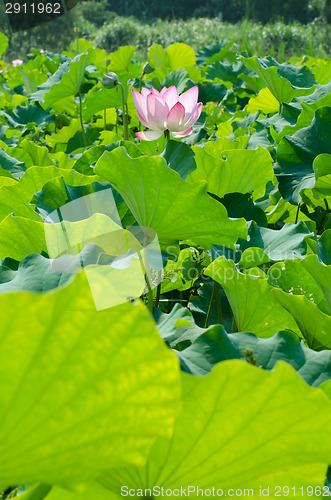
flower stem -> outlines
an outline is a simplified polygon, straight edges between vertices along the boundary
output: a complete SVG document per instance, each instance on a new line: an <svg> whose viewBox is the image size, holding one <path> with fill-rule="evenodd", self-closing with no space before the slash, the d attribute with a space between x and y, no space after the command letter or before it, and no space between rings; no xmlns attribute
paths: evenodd
<svg viewBox="0 0 331 500"><path fill-rule="evenodd" d="M220 287L219 283L215 282L214 281L215 293L216 301L219 324L223 325L223 321L221 305L220 288Z"/></svg>
<svg viewBox="0 0 331 500"><path fill-rule="evenodd" d="M128 140L129 138L128 124L127 117L127 109L125 97L124 88L123 86L119 81L118 84L119 85L121 89L122 99L122 106L123 114L122 119L123 117L124 136L124 140Z"/></svg>
<svg viewBox="0 0 331 500"><path fill-rule="evenodd" d="M144 72L143 72L140 77L139 80L139 93L141 93L142 88L142 84L143 78L145 74ZM141 131L141 123L139 120L139 126L138 130Z"/></svg>
<svg viewBox="0 0 331 500"><path fill-rule="evenodd" d="M104 113L104 130L106 130L107 118L107 111L105 108Z"/></svg>
<svg viewBox="0 0 331 500"><path fill-rule="evenodd" d="M231 331L231 333L235 333L237 329L236 324L235 318L233 314L232 326Z"/></svg>
<svg viewBox="0 0 331 500"><path fill-rule="evenodd" d="M158 308L161 292L161 284L160 282L157 286L157 290L155 302L155 308Z"/></svg>
<svg viewBox="0 0 331 500"><path fill-rule="evenodd" d="M164 133L164 135L168 142L170 139L170 134L169 130L165 130Z"/></svg>
<svg viewBox="0 0 331 500"><path fill-rule="evenodd" d="M299 203L296 214L295 223L296 224L297 224L299 216L300 208L300 203Z"/></svg>
<svg viewBox="0 0 331 500"><path fill-rule="evenodd" d="M215 285L215 281L214 281L212 293L211 297L207 314L204 328L208 328L209 325L212 312L216 289Z"/></svg>
<svg viewBox="0 0 331 500"><path fill-rule="evenodd" d="M79 106L80 122L82 131L83 139L85 147L87 147L87 141L85 132L84 127L82 113L82 103L81 96L80 92L78 93L79 99Z"/></svg>

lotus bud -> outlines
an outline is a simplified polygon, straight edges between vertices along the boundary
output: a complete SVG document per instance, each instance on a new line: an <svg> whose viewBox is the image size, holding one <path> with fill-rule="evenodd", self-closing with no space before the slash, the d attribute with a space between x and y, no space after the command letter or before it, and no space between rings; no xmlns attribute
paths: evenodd
<svg viewBox="0 0 331 500"><path fill-rule="evenodd" d="M143 67L143 73L145 74L149 74L155 71L156 70L152 67L150 65L148 62L146 62Z"/></svg>
<svg viewBox="0 0 331 500"><path fill-rule="evenodd" d="M106 67L108 67L110 63L110 60L108 59L106 59L105 62Z"/></svg>
<svg viewBox="0 0 331 500"><path fill-rule="evenodd" d="M303 56L302 61L303 63L308 61L308 57L307 56Z"/></svg>
<svg viewBox="0 0 331 500"><path fill-rule="evenodd" d="M103 86L108 89L114 88L114 87L119 84L117 75L113 72L110 72L103 76L102 82Z"/></svg>

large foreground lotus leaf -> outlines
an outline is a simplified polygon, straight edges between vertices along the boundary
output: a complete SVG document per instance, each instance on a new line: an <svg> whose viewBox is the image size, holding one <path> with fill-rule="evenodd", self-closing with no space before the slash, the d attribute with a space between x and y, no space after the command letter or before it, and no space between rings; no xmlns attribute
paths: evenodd
<svg viewBox="0 0 331 500"><path fill-rule="evenodd" d="M91 53L84 53L76 56L71 60L64 62L58 69L46 82L39 86L37 91L31 95L31 100L43 103L45 108L50 107L59 101L69 97L74 96L79 93L81 85L84 80L84 75L86 68L91 63Z"/></svg>
<svg viewBox="0 0 331 500"><path fill-rule="evenodd" d="M243 274L236 270L233 260L226 260L225 257L221 256L208 266L204 273L209 276L222 285L224 289L232 310L236 323L238 331L251 332L262 338L268 338L284 328L299 333L299 330L291 314L280 305L271 293L272 288L267 282L267 278L259 277L249 274Z"/></svg>
<svg viewBox="0 0 331 500"><path fill-rule="evenodd" d="M268 151L260 147L256 150L229 150L222 153L226 160L221 159L219 155L210 155L200 147L196 146L194 150L197 169L189 174L188 178L188 182L195 182L199 180L203 180L207 181L207 190L221 198L228 193L251 193L254 200L261 198L265 193L267 183L273 179L274 175L272 167L272 159Z"/></svg>
<svg viewBox="0 0 331 500"><path fill-rule="evenodd" d="M311 94L314 90L316 83L313 75L309 69L305 66L296 67L289 63L280 64L271 57L263 58L254 56L249 58L241 57L246 67L255 72L260 76L276 99L281 103L286 102L291 102L294 97Z"/></svg>
<svg viewBox="0 0 331 500"><path fill-rule="evenodd" d="M0 423L0 488L13 484L32 484L36 482L51 484L80 483L114 465L132 463L143 466L148 451L157 436L170 436L178 409L180 386L178 364L175 356L162 342L152 320L143 305L127 303L101 312L95 310L92 296L84 276L78 275L70 285L54 293L42 295L27 293L13 293L0 296L2 316L0 328Z"/></svg>
<svg viewBox="0 0 331 500"><path fill-rule="evenodd" d="M100 484L99 482L96 481L90 482L83 487L83 492L77 492L62 488L58 486L53 487L47 495L46 485L39 485L34 487L34 488L38 488L42 496L39 498L32 497L31 499L27 497L22 496L21 500L91 500L115 500L119 497L114 493ZM33 491L32 487L29 491Z"/></svg>
<svg viewBox="0 0 331 500"><path fill-rule="evenodd" d="M203 489L210 488L221 489L226 493L230 488L253 489L253 498L260 498L259 486L270 487L269 498L277 498L275 486L322 486L328 464L331 458L331 403L320 389L310 388L286 363L279 363L274 372L267 372L240 361L227 361L216 366L210 374L204 377L196 377L182 373L183 391L183 406L176 423L172 439L158 439L153 447L148 460L148 466L142 470L134 467L114 469L102 474L99 481L119 496L122 486L133 488L151 488L155 485L165 489L186 488L193 485ZM288 498L297 498L290 489ZM189 494L194 498L198 496L196 491ZM298 466L298 452L301 457Z"/></svg>
<svg viewBox="0 0 331 500"><path fill-rule="evenodd" d="M142 226L153 228L156 232L160 243L167 244L179 240L192 240L197 243L209 247L214 243L223 244L232 248L238 237L246 238L246 224L244 219L234 220L228 219L225 207L207 194L205 182L188 183L182 180L177 172L168 167L164 158L156 157L142 157L133 159L128 156L124 148L118 148L109 153L105 152L96 165L95 170L97 174L110 182L120 193L138 222Z"/></svg>
<svg viewBox="0 0 331 500"><path fill-rule="evenodd" d="M298 205L301 200L300 191L305 188L312 188L315 183L315 176L313 168L314 159L319 155L323 153L331 154L331 107L323 107L316 111L314 118L309 126L300 130L291 136L284 136L277 149L277 162L275 172L279 182L279 189L284 199L294 204Z"/></svg>
<svg viewBox="0 0 331 500"><path fill-rule="evenodd" d="M40 217L34 211L34 207L29 203L36 192L40 191L47 182L57 177L63 177L65 182L73 186L80 186L100 180L97 176L85 175L81 174L74 170L69 170L48 166L43 168L37 167L30 167L16 184L8 186L4 186L0 188L0 220L2 220L8 215L14 212L18 216L27 217L34 220L40 221Z"/></svg>

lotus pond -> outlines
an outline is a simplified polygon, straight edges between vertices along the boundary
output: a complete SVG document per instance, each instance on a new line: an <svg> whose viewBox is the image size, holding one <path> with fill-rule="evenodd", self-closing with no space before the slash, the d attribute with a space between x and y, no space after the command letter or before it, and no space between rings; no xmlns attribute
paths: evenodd
<svg viewBox="0 0 331 500"><path fill-rule="evenodd" d="M300 498L329 496L328 466L331 458L331 61L299 55L286 63L236 52L235 44L224 40L195 52L187 45L179 42L164 49L159 45L150 46L147 62L135 59L136 47L124 46L109 55L82 38L60 54L31 49L28 62L0 63L0 493L1 500L18 496L25 500L104 500L130 496L171 496L194 485L216 496L258 496ZM0 33L0 55L6 51L8 39ZM162 495L153 490L154 485L165 489Z"/></svg>

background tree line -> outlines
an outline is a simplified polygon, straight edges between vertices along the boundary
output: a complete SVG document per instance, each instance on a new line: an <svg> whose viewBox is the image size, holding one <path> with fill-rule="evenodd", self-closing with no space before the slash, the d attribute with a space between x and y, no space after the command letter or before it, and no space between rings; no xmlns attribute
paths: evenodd
<svg viewBox="0 0 331 500"><path fill-rule="evenodd" d="M234 23L244 19L266 23L281 20L286 23L296 21L303 23L309 22L318 17L323 17L326 22L331 23L331 0L229 0L207 0L203 2L199 0L172 0L151 2L150 0L90 0L82 3L83 10L88 10L92 17L99 17L101 21L104 10L111 11L121 16L134 16L141 20L151 20L156 18L167 19L179 18L184 19L191 17L218 17L225 21Z"/></svg>

